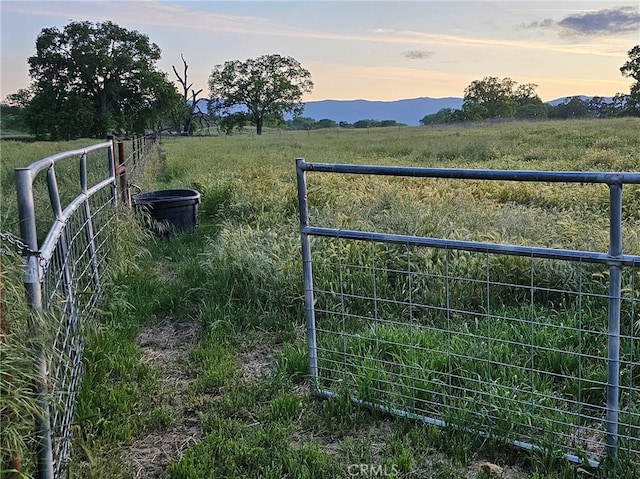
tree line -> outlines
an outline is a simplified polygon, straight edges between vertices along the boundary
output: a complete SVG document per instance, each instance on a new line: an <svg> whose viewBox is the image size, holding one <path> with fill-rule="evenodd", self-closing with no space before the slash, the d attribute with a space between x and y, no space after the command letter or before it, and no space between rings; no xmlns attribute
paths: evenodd
<svg viewBox="0 0 640 479"><path fill-rule="evenodd" d="M169 127L189 136L197 127L211 124L227 134L248 124L255 126L257 134L261 134L263 126L270 122L284 122L284 114L301 115L304 107L300 98L314 88L310 73L294 58L273 54L243 61L233 60L214 66L207 83L211 94L206 111L201 111L199 97L202 90L194 91L188 77L188 65L184 57L182 73L174 66L173 71L182 88L180 93L167 74L159 70L156 64L162 54L160 48L142 33L125 29L109 21L96 24L85 21L68 23L62 30L55 27L42 29L36 40L36 53L28 59L31 85L7 97L3 105L3 128L26 129L38 138L55 140L85 137L103 137L111 132L136 133Z"/></svg>
<svg viewBox="0 0 640 479"><path fill-rule="evenodd" d="M353 128L357 129L368 128L406 126L406 124L400 123L394 120L383 120L363 119L351 123L344 121L337 122L334 120L325 118L317 121L315 119L308 117L297 117L286 121L285 126L287 129L294 130L312 130L332 128Z"/></svg>
<svg viewBox="0 0 640 479"><path fill-rule="evenodd" d="M302 116L304 109L301 96L313 90L311 75L296 59L276 54L265 55L244 61L234 60L214 66L208 79L209 97L201 98L202 90L193 89L188 77L188 65L183 55L181 72L173 65L173 71L181 91L167 74L155 66L161 55L161 49L142 33L125 29L111 22L95 23L85 21L68 23L62 30L55 27L42 29L36 40L36 53L28 59L31 85L7 97L2 105L2 127L29 132L38 138L55 140L85 137L103 137L108 133L139 133L149 130L169 129L188 136L198 129L214 127L219 133L230 134L251 125L260 135L265 125L305 130L327 128L369 128L401 125L393 120L362 119L352 124L326 119L316 120ZM628 95L619 93L610 102L598 96L588 100L572 97L555 106L544 104L536 92L537 84L519 84L509 78L486 77L473 82L465 89L462 109L444 109L420 119L423 125L483 120L494 118L601 118L626 115L640 116L640 44L628 51L629 59L620 69L622 74L635 80ZM286 122L285 116L294 116Z"/></svg>
<svg viewBox="0 0 640 479"><path fill-rule="evenodd" d="M629 60L620 69L621 75L635 79L629 94L618 93L610 99L597 96L587 99L576 96L568 98L556 105L544 104L536 92L537 85L531 83L520 85L509 77L501 78L489 76L472 82L464 91L463 105L461 109L444 108L433 114L425 115L420 121L422 125L442 124L493 119L540 119L607 118L625 116L640 116L640 44L628 51Z"/></svg>

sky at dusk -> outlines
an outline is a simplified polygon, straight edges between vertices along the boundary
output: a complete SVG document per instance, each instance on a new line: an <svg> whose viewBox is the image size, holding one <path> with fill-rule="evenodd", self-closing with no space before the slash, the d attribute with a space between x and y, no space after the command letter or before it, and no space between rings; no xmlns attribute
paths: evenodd
<svg viewBox="0 0 640 479"><path fill-rule="evenodd" d="M181 71L181 52L189 64L189 80L208 93L207 80L213 66L235 59L243 60L272 53L295 57L311 73L315 86L311 94L304 97L305 101L336 99L398 100L404 98L462 96L467 85L485 76L510 77L518 83L535 83L539 94L545 101L576 94L610 96L618 92L628 93L631 81L620 74L619 68L627 59L627 51L640 42L640 0L602 1L392 1L237 1L229 2L207 1L10 1L0 0L1 42L0 98L29 85L27 58L35 53L35 40L41 29L54 26L62 29L69 21L113 22L125 28L142 32L162 49L162 59L156 66L172 75L172 64Z"/></svg>

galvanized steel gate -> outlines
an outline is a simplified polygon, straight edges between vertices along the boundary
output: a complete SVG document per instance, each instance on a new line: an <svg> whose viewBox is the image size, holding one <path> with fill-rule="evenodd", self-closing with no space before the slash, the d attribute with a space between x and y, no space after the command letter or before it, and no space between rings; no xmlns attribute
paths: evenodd
<svg viewBox="0 0 640 479"><path fill-rule="evenodd" d="M36 421L38 445L37 464L39 478L61 477L70 455L76 399L82 375L83 328L87 320L95 315L100 301L105 295L103 284L116 239L115 228L118 201L129 203L129 188L126 171L134 177L142 172L145 160L157 146L155 134L133 139L131 154L126 158L124 143L114 139L85 148L60 153L15 170L21 238L26 247L25 282L28 305L33 312L31 325L35 354L38 359L38 380L35 388L42 414ZM53 226L43 224L47 202L53 216ZM44 321L53 326L53 339L45 335ZM75 162L75 169L61 166L66 159ZM64 179L66 188L58 189L59 179ZM41 189L46 185L48 200L44 198ZM38 176L42 173L46 175L44 181ZM62 177L55 172L62 168Z"/></svg>
<svg viewBox="0 0 640 479"><path fill-rule="evenodd" d="M440 426L457 425L484 436L493 435L527 450L561 450L568 460L596 465L605 457L625 456L633 464L640 465L640 256L622 254L622 193L624 184L640 184L640 173L559 172L441 169L313 163L296 160L302 246L306 321L312 393L330 398L342 393L360 404ZM464 241L314 226L309 214L307 175L313 173L553 183L605 184L609 187L610 228L608 253ZM517 257L528 272L529 279L510 282L496 275L496 265L506 257ZM561 264L572 276L571 285L539 284L537 273L552 263ZM468 272L459 265L471 262L481 266L482 275ZM510 296L520 299L520 306L506 306L496 299ZM551 297L560 311L550 310L544 304ZM604 280L592 281L596 271L604 270ZM469 295L481 296L480 305L470 300Z"/></svg>

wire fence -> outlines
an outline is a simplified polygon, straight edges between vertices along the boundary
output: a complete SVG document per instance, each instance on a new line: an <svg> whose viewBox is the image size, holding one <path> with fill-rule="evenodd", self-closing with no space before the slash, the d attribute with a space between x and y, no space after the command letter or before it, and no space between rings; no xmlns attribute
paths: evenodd
<svg viewBox="0 0 640 479"><path fill-rule="evenodd" d="M639 173L520 172L383 167L310 163L297 160L303 258L308 347L313 393L324 396L346 395L360 404L439 426L452 425L485 436L491 436L528 450L559 452L569 460L596 466L607 457L640 467L640 256L622 254L622 184L640 182ZM313 226L309 216L306 173L311 172L468 179L578 183L604 183L610 188L610 241L608 253L453 240Z"/></svg>
<svg viewBox="0 0 640 479"><path fill-rule="evenodd" d="M38 364L38 370L35 391L42 414L36 419L36 433L38 442L37 463L39 478L57 478L63 476L70 456L76 400L82 376L82 357L85 324L96 314L105 293L105 283L109 271L108 264L113 255L116 238L117 208L120 203L129 204L129 176L135 178L142 174L147 159L157 151L156 136L133 138L129 155L125 156L125 142L113 139L96 145L51 156L15 171L21 239L13 241L25 257L25 283L28 305L33 312L32 333ZM55 327L44 327L48 323Z"/></svg>

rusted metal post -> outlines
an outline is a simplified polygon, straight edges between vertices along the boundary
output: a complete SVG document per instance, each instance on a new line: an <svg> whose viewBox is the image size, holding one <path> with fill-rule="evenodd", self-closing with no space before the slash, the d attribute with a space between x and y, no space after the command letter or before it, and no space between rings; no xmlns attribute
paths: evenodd
<svg viewBox="0 0 640 479"><path fill-rule="evenodd" d="M111 199L113 206L117 206L118 202L117 187L117 179L116 152L116 139L114 135L107 135L107 141L111 142L111 146L107 151L107 160L109 172L109 177L112 178L111 189Z"/></svg>
<svg viewBox="0 0 640 479"><path fill-rule="evenodd" d="M126 206L131 207L131 200L129 186L127 178L126 168L125 146L123 141L117 141L117 158L118 166L116 172L119 178L119 183L121 191L121 197L123 202Z"/></svg>

